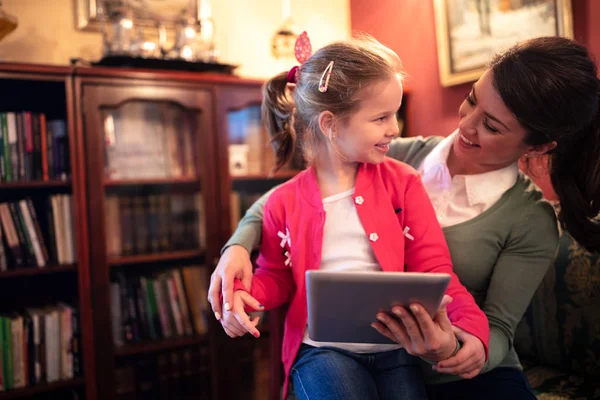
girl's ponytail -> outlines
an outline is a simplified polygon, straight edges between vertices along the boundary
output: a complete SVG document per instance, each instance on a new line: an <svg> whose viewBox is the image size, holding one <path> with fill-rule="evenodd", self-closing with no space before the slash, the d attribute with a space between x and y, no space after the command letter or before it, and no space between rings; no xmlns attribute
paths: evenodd
<svg viewBox="0 0 600 400"><path fill-rule="evenodd" d="M294 103L291 92L287 86L287 72L283 72L267 81L263 87L262 117L274 148L276 159L275 172L286 165L292 156L294 150L296 139L296 133L293 126L293 117Z"/></svg>

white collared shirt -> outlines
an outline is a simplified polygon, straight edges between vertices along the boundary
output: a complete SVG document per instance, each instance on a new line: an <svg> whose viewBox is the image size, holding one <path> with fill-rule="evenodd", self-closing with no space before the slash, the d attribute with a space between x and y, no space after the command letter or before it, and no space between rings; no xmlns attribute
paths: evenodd
<svg viewBox="0 0 600 400"><path fill-rule="evenodd" d="M447 166L447 160L451 147L458 136L457 130L441 142L426 156L418 170L421 174L423 183L434 207L439 222L442 227L452 226L466 221L479 215L488 209L501 198L503 194L515 184L518 176L518 166L516 162L504 168L480 174L470 175L459 175L451 176Z"/></svg>

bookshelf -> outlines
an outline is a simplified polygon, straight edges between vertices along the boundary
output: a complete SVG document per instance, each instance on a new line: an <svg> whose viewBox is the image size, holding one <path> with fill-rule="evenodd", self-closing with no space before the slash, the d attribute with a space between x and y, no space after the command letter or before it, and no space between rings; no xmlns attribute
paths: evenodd
<svg viewBox="0 0 600 400"><path fill-rule="evenodd" d="M85 117L78 121L78 135L82 137L87 203L89 226L95 227L90 233L90 260L96 308L93 317L95 329L98 333L96 365L97 393L99 398L141 398L143 389L159 394L175 372L193 377L186 385L170 382L175 386L167 391L183 399L199 392L218 399L218 378L211 373L215 343L210 340L210 326L206 313L206 291L219 232L210 227L218 226L215 210L218 199L212 195L216 186L214 150L214 107L212 83L190 81L181 73L136 73L131 71L99 68L80 68L75 71L74 81L76 113ZM170 369L161 369L166 362Z"/></svg>
<svg viewBox="0 0 600 400"><path fill-rule="evenodd" d="M85 237L83 221L84 212L81 201L83 192L75 166L77 162L76 139L74 132L73 94L70 68L0 63L0 91L9 94L0 99L0 223L0 327L0 364L0 399L37 398L46 397L70 399L80 397L95 399L93 367L94 356L89 273L85 239L73 240Z"/></svg>

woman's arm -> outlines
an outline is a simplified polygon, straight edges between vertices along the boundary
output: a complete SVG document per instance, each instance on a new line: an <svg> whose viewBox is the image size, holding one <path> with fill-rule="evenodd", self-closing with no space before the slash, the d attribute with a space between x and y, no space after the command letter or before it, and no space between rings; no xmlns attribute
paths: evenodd
<svg viewBox="0 0 600 400"><path fill-rule="evenodd" d="M265 205L264 210L263 228L264 236L260 246L260 253L256 263L257 267L249 290L238 278L234 281L232 299L230 304L224 303L225 312L223 321L223 326L231 337L240 336L235 334L231 336L230 331L235 333L236 329L244 329L257 337L258 332L255 328L256 324L249 317L247 313L254 310L270 310L290 301L294 294L296 289L291 267L286 262L286 257L282 248L282 242L279 233L286 230L284 207L280 196L276 196L269 199ZM250 295L240 296L239 291L243 291ZM231 313L227 313L231 307Z"/></svg>
<svg viewBox="0 0 600 400"><path fill-rule="evenodd" d="M262 225L263 231L263 239L260 245L260 253L256 262L257 266L252 282L251 288L248 292L268 310L278 307L290 301L295 291L295 283L290 265L286 264L286 258L285 252L281 245L282 241L278 233L286 231L284 207L280 195L269 199L264 208L264 217ZM237 281L235 286L235 290L245 290L247 289Z"/></svg>
<svg viewBox="0 0 600 400"><path fill-rule="evenodd" d="M235 245L239 245L245 248L249 253L258 248L261 241L262 227L264 212L264 208L266 203L273 191L280 186L276 186L258 199L246 212L244 216L239 222L235 231L231 237L222 249L221 254L230 246Z"/></svg>
<svg viewBox="0 0 600 400"><path fill-rule="evenodd" d="M521 219L516 230L511 236L505 248L499 256L494 268L483 309L487 316L490 324L490 355L482 373L493 369L503 361L513 344L514 333L540 283L554 259L558 245L558 231L554 211L548 203L539 203L525 214Z"/></svg>
<svg viewBox="0 0 600 400"><path fill-rule="evenodd" d="M248 290L250 288L252 279L252 264L250 258L250 253L259 247L262 230L263 214L264 206L271 194L276 188L273 188L253 204L239 223L237 229L222 250L220 259L211 276L210 284L208 292L208 300L217 320L221 320L223 313L221 305L221 295L224 303L231 304L233 297L234 279L238 278Z"/></svg>
<svg viewBox="0 0 600 400"><path fill-rule="evenodd" d="M504 249L500 254L494 268L483 307L484 311L488 318L490 327L489 357L481 372L487 372L495 368L502 362L513 345L514 333L534 294L555 257L558 244L558 229L555 217L554 211L548 203L539 203L527 210L520 219L517 227L510 237ZM460 352L454 357L442 362L438 372L456 374L461 372L454 367L462 361Z"/></svg>

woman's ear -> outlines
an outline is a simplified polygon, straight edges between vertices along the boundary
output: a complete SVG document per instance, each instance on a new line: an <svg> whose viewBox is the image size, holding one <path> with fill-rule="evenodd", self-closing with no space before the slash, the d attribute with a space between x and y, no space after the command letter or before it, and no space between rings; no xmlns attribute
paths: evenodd
<svg viewBox="0 0 600 400"><path fill-rule="evenodd" d="M319 114L318 123L321 133L325 136L329 138L331 137L335 127L335 121L334 114L329 111L324 111Z"/></svg>
<svg viewBox="0 0 600 400"><path fill-rule="evenodd" d="M544 144L539 145L531 146L528 147L527 154L530 156L536 156L543 155L548 153L557 147L557 143L556 141L552 141Z"/></svg>

